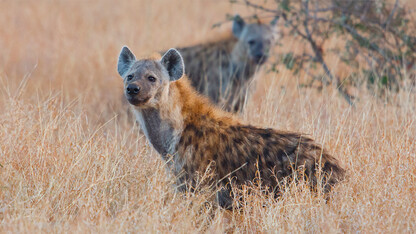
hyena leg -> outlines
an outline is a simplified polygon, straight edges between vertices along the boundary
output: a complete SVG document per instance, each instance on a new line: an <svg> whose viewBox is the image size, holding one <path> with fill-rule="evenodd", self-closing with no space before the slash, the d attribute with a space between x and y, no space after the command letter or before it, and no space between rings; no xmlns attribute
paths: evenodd
<svg viewBox="0 0 416 234"><path fill-rule="evenodd" d="M239 113L243 111L245 105L248 89L238 90L241 88L235 87L234 87L228 95L226 99L225 109L232 112Z"/></svg>
<svg viewBox="0 0 416 234"><path fill-rule="evenodd" d="M231 190L225 188L221 188L221 189L217 191L216 195L216 199L218 203L222 208L227 209L232 209L233 200L231 192Z"/></svg>
<svg viewBox="0 0 416 234"><path fill-rule="evenodd" d="M237 113L242 112L243 108L244 110L245 101L245 97L246 96L243 95L239 96L233 107L234 109L233 111Z"/></svg>

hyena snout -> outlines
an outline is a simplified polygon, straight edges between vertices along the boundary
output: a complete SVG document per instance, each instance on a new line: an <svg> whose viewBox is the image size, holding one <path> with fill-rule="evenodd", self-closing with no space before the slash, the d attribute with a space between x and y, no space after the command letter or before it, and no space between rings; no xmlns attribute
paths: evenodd
<svg viewBox="0 0 416 234"><path fill-rule="evenodd" d="M258 64L262 64L267 60L269 56L269 51L268 53L269 47L270 46L265 45L261 42L259 42L253 41L255 42L249 41L250 45L250 49L251 55L254 61Z"/></svg>
<svg viewBox="0 0 416 234"><path fill-rule="evenodd" d="M254 55L254 61L258 64L262 64L266 62L268 58L268 55L263 53L258 53Z"/></svg>
<svg viewBox="0 0 416 234"><path fill-rule="evenodd" d="M140 91L140 87L139 87L135 84L129 84L126 88L126 93L127 95L132 97L136 96L139 92Z"/></svg>

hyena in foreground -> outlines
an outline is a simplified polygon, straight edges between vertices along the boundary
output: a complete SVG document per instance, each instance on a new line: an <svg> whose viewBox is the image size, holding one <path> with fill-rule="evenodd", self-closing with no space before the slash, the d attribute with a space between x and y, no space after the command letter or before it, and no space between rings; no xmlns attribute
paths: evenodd
<svg viewBox="0 0 416 234"><path fill-rule="evenodd" d="M302 170L303 178L307 178L312 188L316 188L318 183L317 171L322 172L324 191L329 191L332 186L343 178L345 170L339 166L338 161L319 145L311 139L300 134L256 127L244 124L238 118L231 114L223 111L213 105L205 98L195 91L184 74L184 65L182 57L177 50L171 49L165 53L161 59L149 59L137 60L128 47L123 47L118 60L118 72L124 80L125 96L131 105L145 135L156 150L167 163L169 168L177 178L181 189L187 186L194 186L198 176L204 174L208 166L213 172L212 182L221 188L217 194L217 200L221 206L229 208L232 204L232 198L230 194L229 179L223 178L231 178L234 183L241 186L260 176L262 180L262 184L272 189L278 189L279 183Z"/></svg>
<svg viewBox="0 0 416 234"><path fill-rule="evenodd" d="M249 85L253 79L255 73L267 60L269 56L270 50L274 43L276 35L276 19L269 24L256 23L246 24L242 18L237 15L234 18L232 29L232 36L224 39L209 43L188 47L178 49L183 57L186 66L185 71L186 75L190 78L192 86L196 87L196 90L210 98L212 102L224 107L228 111L238 112L242 110L246 98Z"/></svg>

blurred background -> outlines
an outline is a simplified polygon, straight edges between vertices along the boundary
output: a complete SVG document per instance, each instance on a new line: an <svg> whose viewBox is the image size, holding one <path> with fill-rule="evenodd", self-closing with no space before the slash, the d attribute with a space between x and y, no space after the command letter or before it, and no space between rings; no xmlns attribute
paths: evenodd
<svg viewBox="0 0 416 234"><path fill-rule="evenodd" d="M416 228L416 164L416 160L415 28L415 0L389 1L285 1L167 0L144 1L78 0L0 0L0 231L24 232L41 231L96 231L189 232L213 231L260 232L414 232ZM226 218L226 211L201 209L204 199L192 194L186 195L186 199L176 194L159 157L149 146L122 104L122 82L116 70L118 55L122 45L128 45L138 57L173 47L188 46L211 41L230 33L232 15L238 14L248 20L269 21L279 15L279 39L271 59L256 77L246 109L240 116L251 124L307 133L328 148L348 171L349 181L341 185L328 205L299 187L277 201L252 194L247 199L252 202L239 214Z"/></svg>

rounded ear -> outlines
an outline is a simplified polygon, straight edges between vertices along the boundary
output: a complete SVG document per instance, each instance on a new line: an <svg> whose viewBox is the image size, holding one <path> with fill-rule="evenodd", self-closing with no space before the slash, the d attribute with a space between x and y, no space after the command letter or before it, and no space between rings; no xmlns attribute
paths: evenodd
<svg viewBox="0 0 416 234"><path fill-rule="evenodd" d="M125 74L130 68L132 64L136 61L136 57L134 55L127 46L123 46L120 53L118 61L117 69L119 74L123 77Z"/></svg>
<svg viewBox="0 0 416 234"><path fill-rule="evenodd" d="M232 32L235 37L238 38L240 37L243 30L245 26L245 22L238 14L234 16L232 28Z"/></svg>
<svg viewBox="0 0 416 234"><path fill-rule="evenodd" d="M163 55L160 62L167 70L169 75L170 81L174 81L179 79L183 76L184 72L184 64L183 59L178 50L171 48Z"/></svg>

